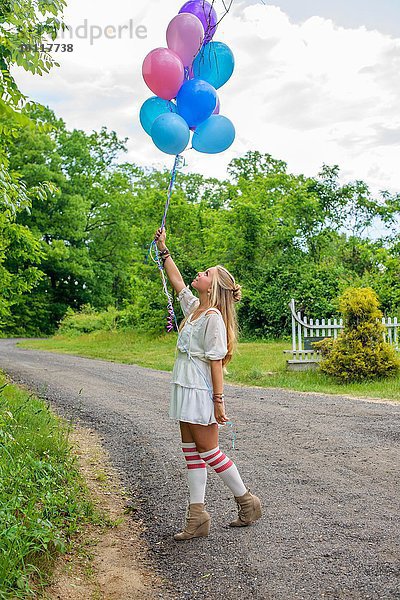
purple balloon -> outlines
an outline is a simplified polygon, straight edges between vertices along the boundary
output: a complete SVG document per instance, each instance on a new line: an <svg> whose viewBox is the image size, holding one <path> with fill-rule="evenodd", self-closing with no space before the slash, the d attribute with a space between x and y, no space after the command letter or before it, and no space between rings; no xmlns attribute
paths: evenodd
<svg viewBox="0 0 400 600"><path fill-rule="evenodd" d="M208 43L212 38L217 28L217 14L213 6L205 0L190 0L184 4L179 11L179 14L184 13L190 13L196 16L200 20L203 25L205 34L204 39L204 44Z"/></svg>

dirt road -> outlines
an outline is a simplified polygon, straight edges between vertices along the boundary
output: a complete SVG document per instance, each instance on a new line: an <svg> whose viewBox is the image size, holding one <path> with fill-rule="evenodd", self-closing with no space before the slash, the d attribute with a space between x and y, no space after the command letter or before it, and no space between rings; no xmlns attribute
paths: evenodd
<svg viewBox="0 0 400 600"><path fill-rule="evenodd" d="M204 600L255 598L264 600L329 599L391 600L400 598L400 404L371 402L354 399L267 389L226 386L227 413L237 426L236 449L232 450L229 430L221 432L220 446L236 463L246 484L262 498L264 518L253 526L237 530L226 526L237 510L233 498L214 472L209 472L206 502L212 517L212 529L209 537L182 543L175 542L171 536L182 525L187 498L186 473L181 451L177 424L167 418L170 373L132 366L51 353L17 349L13 340L0 340L0 366L15 382L25 384L46 398L60 414L95 428L99 433L126 485L139 500L137 515L146 525L145 535L160 571L172 581L178 599L197 598Z"/></svg>

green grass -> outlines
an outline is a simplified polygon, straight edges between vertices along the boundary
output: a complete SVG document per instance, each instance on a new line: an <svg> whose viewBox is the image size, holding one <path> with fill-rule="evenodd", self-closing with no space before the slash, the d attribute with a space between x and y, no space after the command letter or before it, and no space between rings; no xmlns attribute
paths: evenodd
<svg viewBox="0 0 400 600"><path fill-rule="evenodd" d="M47 584L55 558L70 549L73 543L73 534L79 531L83 522L99 523L102 517L95 508L89 496L86 485L78 470L76 459L69 442L70 426L52 413L44 401L15 386L8 384L4 375L0 372L0 599L33 598Z"/></svg>
<svg viewBox="0 0 400 600"><path fill-rule="evenodd" d="M317 371L291 372L286 370L286 359L288 355L283 355L283 350L290 349L290 342L280 341L268 342L240 342L237 354L228 367L229 374L225 377L227 382L264 387L275 387L303 391L400 400L400 377L371 382L341 385L337 383L331 378ZM102 331L84 335L70 336L58 336L42 340L31 340L20 343L20 347L67 353L164 370L172 370L176 340L176 334L167 334L157 337L130 331Z"/></svg>

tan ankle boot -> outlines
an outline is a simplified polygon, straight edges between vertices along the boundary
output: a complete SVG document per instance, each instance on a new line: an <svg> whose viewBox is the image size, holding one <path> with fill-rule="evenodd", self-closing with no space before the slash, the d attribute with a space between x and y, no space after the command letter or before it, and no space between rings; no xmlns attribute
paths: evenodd
<svg viewBox="0 0 400 600"><path fill-rule="evenodd" d="M174 539L179 541L199 537L208 536L210 528L210 523L211 519L209 514L204 509L204 503L193 503L188 506L186 517L186 523L183 531L174 535Z"/></svg>
<svg viewBox="0 0 400 600"><path fill-rule="evenodd" d="M244 495L237 497L235 496L239 511L238 514L238 518L229 524L232 527L236 527L247 526L256 520L260 518L262 514L261 509L261 504L260 499L256 496L250 493L249 489Z"/></svg>

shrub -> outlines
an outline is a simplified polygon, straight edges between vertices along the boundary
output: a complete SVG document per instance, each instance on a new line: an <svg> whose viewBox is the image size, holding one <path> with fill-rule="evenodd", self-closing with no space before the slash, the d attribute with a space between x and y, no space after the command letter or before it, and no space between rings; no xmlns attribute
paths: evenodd
<svg viewBox="0 0 400 600"><path fill-rule="evenodd" d="M320 351L323 357L320 364L321 371L334 377L341 382L346 383L374 379L398 374L400 367L400 361L393 347L384 341L385 328L381 321L382 313L379 308L379 303L376 293L370 288L348 288L339 299L340 310L343 315L344 329L336 340L328 339L314 343L314 347Z"/></svg>
<svg viewBox="0 0 400 600"><path fill-rule="evenodd" d="M88 304L83 306L79 312L75 312L69 307L65 316L61 322L59 328L58 333L67 335L74 334L90 333L94 331L103 330L113 330L117 328L118 321L120 317L120 313L115 307L109 306L106 311L98 312Z"/></svg>

